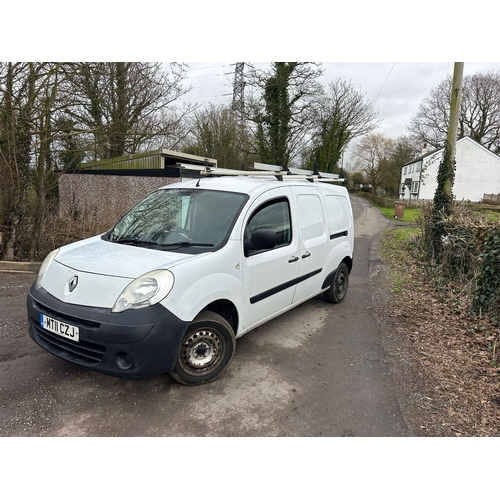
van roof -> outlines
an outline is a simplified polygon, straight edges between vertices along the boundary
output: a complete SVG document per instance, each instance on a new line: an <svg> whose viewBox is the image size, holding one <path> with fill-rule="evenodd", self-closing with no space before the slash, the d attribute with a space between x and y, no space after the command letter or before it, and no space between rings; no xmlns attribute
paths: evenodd
<svg viewBox="0 0 500 500"><path fill-rule="evenodd" d="M191 188L198 187L202 189L238 192L249 194L259 194L273 188L277 188L290 185L299 185L305 187L318 188L325 192L341 195L347 195L347 188L334 184L319 182L312 182L291 176L284 181L280 181L271 176L256 177L238 176L226 176L222 177L204 177L197 179L192 179L167 185L160 189L168 189Z"/></svg>

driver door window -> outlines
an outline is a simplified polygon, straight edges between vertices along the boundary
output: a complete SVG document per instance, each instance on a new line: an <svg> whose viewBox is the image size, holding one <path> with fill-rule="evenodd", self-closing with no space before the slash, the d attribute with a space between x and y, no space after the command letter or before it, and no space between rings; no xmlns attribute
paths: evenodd
<svg viewBox="0 0 500 500"><path fill-rule="evenodd" d="M274 248L282 247L290 244L292 239L290 211L289 203L287 199L283 199L272 200L259 207L257 211L253 214L248 223L245 230L245 248L247 248L246 255L249 256L269 250L255 250L249 245L253 234L256 230L263 229L272 230L276 232L276 242Z"/></svg>

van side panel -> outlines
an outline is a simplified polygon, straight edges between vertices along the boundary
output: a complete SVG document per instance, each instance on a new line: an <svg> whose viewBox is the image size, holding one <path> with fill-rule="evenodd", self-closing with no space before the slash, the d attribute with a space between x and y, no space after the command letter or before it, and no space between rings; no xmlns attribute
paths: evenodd
<svg viewBox="0 0 500 500"><path fill-rule="evenodd" d="M260 214L264 213L265 207L274 204L286 204L288 216L283 219L283 227L276 227L277 220L272 220L267 227L273 227L279 233L281 228L288 236L289 240L258 253L243 256L244 288L244 306L242 320L243 327L247 331L266 321L277 313L284 312L292 303L298 277L299 267L300 238L297 229L296 213L289 186L282 183L276 183L276 187L265 192L254 199L243 216L241 230L241 239L244 240L251 231L252 221Z"/></svg>
<svg viewBox="0 0 500 500"><path fill-rule="evenodd" d="M202 258L170 268L175 280L173 289L161 303L165 307L182 320L191 322L208 304L223 299L232 302L240 315L242 310L243 285L242 256L242 245L240 240L229 240L225 247L214 253L207 253Z"/></svg>
<svg viewBox="0 0 500 500"><path fill-rule="evenodd" d="M294 207L297 212L297 231L300 235L299 268L299 275L301 279L296 288L293 303L298 303L321 292L322 276L325 270L325 262L330 245L324 198L320 190L313 186L292 186L294 202Z"/></svg>

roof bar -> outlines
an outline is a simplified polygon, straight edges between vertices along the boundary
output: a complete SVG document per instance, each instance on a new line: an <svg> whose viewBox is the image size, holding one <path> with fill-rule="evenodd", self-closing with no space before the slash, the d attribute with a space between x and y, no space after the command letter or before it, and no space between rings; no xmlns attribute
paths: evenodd
<svg viewBox="0 0 500 500"><path fill-rule="evenodd" d="M270 176L274 176L279 180L296 180L301 179L318 182L344 182L345 179L339 178L338 174L333 174L320 172L316 174L309 170L294 168L283 168L275 165L271 165L260 163L254 163L254 170L249 171L221 168L208 165L203 166L183 163L177 163L176 166L180 169L195 171L199 172L200 176L251 176L255 177Z"/></svg>

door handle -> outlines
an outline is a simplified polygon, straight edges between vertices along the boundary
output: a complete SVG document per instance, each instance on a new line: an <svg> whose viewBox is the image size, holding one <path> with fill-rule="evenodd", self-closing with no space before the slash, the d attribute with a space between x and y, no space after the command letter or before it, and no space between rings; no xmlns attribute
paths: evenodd
<svg viewBox="0 0 500 500"><path fill-rule="evenodd" d="M295 262L299 260L299 257L294 256L290 258L288 262L291 263Z"/></svg>
<svg viewBox="0 0 500 500"><path fill-rule="evenodd" d="M302 255L302 259L305 259L311 256L311 253L308 251L306 251L306 253Z"/></svg>

